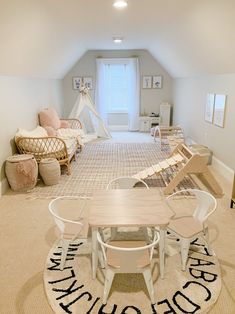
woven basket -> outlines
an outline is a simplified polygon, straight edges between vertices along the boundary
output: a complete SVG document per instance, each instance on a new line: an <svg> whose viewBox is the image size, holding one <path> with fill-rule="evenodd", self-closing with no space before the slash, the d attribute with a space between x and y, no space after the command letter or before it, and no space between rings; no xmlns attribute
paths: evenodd
<svg viewBox="0 0 235 314"><path fill-rule="evenodd" d="M19 154L21 155L14 155L7 158L5 166L5 172L10 186L12 190L17 191L21 191L34 188L37 182L38 172L38 166L36 161L33 155L23 154Z"/></svg>
<svg viewBox="0 0 235 314"><path fill-rule="evenodd" d="M46 159L42 159L39 164L39 172L46 186L47 185L55 185L59 183L61 173L60 169L60 165L57 159L53 158L44 158Z"/></svg>

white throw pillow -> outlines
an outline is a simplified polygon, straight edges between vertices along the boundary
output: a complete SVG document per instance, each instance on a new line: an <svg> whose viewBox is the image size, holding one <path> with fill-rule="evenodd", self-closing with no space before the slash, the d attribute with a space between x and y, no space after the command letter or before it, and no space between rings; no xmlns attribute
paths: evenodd
<svg viewBox="0 0 235 314"><path fill-rule="evenodd" d="M31 130L30 131L25 129L19 128L16 134L15 135L15 139L19 138L20 137L47 137L48 135L47 136L47 131L42 127L41 126L37 126L35 129Z"/></svg>

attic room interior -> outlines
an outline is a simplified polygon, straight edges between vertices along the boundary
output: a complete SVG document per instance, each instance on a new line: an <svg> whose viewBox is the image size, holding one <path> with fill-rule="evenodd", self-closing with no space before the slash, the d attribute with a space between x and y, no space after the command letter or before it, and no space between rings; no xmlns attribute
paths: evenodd
<svg viewBox="0 0 235 314"><path fill-rule="evenodd" d="M235 252L233 243L235 234L235 189L234 176L235 162L231 137L235 134L235 65L234 61L235 39L235 2L230 0L179 1L161 0L101 0L97 1L87 0L10 0L1 2L0 19L0 109L1 123L0 232L1 244L0 275L3 288L0 294L0 313L8 314L56 313L119 314L190 313L235 314Z"/></svg>

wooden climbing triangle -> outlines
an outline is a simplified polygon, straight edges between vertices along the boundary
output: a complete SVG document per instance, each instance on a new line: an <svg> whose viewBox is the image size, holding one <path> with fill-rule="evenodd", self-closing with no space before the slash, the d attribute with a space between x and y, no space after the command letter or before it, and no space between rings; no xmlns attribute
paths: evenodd
<svg viewBox="0 0 235 314"><path fill-rule="evenodd" d="M205 157L197 153L193 153L186 145L181 143L175 148L170 157L152 166L141 171L132 177L134 177L137 179L142 179L142 180L154 175L154 174L161 175L166 185L164 189L164 194L169 194L173 193L177 186L183 181L186 176L196 175L197 177L215 196L220 197L223 195L223 191L210 170L207 164L207 161ZM172 174L165 176L163 175L165 171ZM166 181L165 177L169 178Z"/></svg>

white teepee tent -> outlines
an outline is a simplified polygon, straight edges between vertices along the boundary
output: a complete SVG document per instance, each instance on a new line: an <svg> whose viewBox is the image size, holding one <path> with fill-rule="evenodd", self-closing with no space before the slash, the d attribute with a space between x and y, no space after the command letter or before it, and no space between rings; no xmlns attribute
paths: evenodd
<svg viewBox="0 0 235 314"><path fill-rule="evenodd" d="M106 128L101 118L96 110L91 98L88 92L88 89L84 87L80 88L80 92L72 110L69 116L71 118L78 118L81 122L83 126L84 132L89 135L96 135L96 137L108 138L112 138L110 133Z"/></svg>

